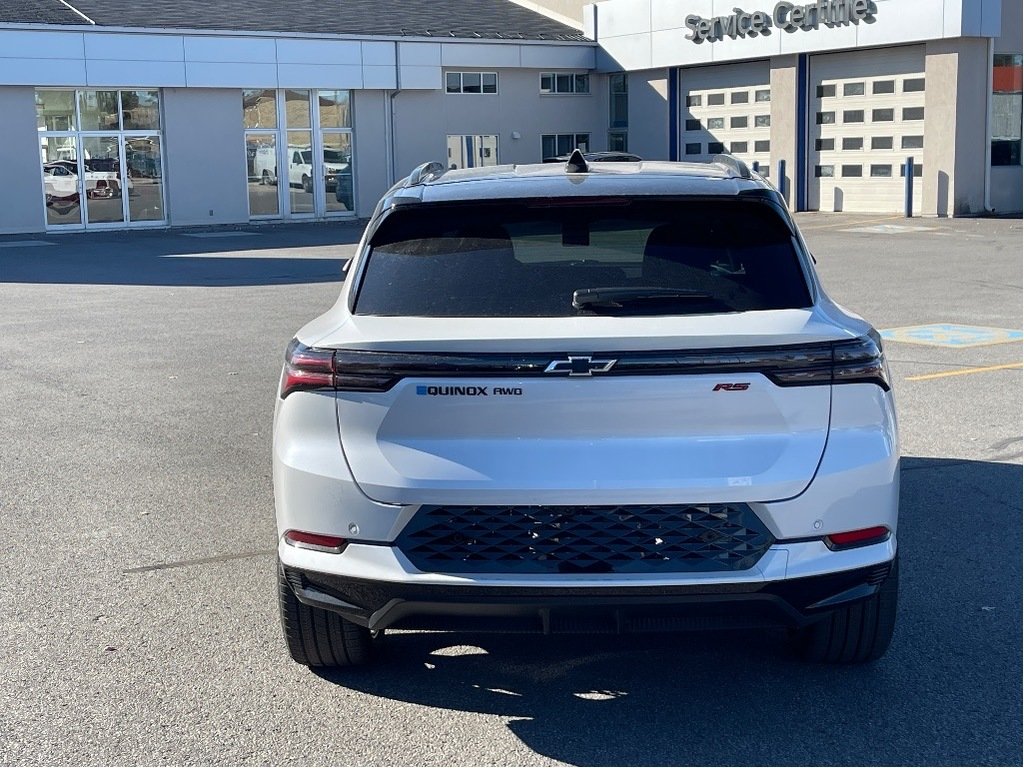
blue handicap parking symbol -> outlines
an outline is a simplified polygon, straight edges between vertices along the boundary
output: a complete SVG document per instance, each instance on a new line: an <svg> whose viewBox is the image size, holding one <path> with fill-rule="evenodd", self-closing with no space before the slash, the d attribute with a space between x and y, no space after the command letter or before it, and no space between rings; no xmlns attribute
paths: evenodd
<svg viewBox="0 0 1024 768"><path fill-rule="evenodd" d="M1024 338L1024 332L1016 330L942 323L889 329L881 331L882 338L889 341L948 347L966 347L1015 342Z"/></svg>

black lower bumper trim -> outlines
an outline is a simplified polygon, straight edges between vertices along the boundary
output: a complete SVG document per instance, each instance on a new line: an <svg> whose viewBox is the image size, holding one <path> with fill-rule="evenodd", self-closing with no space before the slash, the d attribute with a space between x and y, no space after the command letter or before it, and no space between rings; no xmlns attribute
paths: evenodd
<svg viewBox="0 0 1024 768"><path fill-rule="evenodd" d="M820 619L838 606L873 596L890 571L890 562L869 567L818 576L771 582L674 586L554 587L507 587L456 585L428 585L372 581L284 567L288 582L301 602L341 614L357 624L376 630L390 627L412 629L558 633L562 632L615 633L780 626L799 627Z"/></svg>

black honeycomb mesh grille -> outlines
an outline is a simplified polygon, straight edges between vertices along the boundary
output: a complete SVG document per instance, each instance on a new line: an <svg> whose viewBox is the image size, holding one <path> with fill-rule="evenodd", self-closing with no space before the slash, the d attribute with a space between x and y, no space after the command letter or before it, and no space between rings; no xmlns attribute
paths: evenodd
<svg viewBox="0 0 1024 768"><path fill-rule="evenodd" d="M422 507L403 531L396 544L415 567L423 571L451 573L647 573L738 571L752 567L775 540L746 504L705 504L701 505L561 506L512 506Z"/></svg>

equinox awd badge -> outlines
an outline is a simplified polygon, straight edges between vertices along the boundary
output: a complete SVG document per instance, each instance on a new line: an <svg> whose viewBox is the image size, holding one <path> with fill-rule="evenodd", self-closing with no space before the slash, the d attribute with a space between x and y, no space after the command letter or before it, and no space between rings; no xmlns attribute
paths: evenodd
<svg viewBox="0 0 1024 768"><path fill-rule="evenodd" d="M545 368L545 373L566 373L570 376L591 376L595 373L604 373L609 371L617 361L613 359L594 359L588 356L569 356L564 360L554 360Z"/></svg>

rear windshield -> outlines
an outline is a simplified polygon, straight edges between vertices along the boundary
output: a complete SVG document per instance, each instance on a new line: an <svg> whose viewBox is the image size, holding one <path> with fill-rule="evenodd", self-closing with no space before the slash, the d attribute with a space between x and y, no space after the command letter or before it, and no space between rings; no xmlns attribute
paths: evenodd
<svg viewBox="0 0 1024 768"><path fill-rule="evenodd" d="M553 201L417 206L395 210L374 234L353 309L359 315L450 317L551 317L587 314L699 314L808 307L812 302L790 233L778 214L762 203L742 201L717 202L632 200L628 201Z"/></svg>

